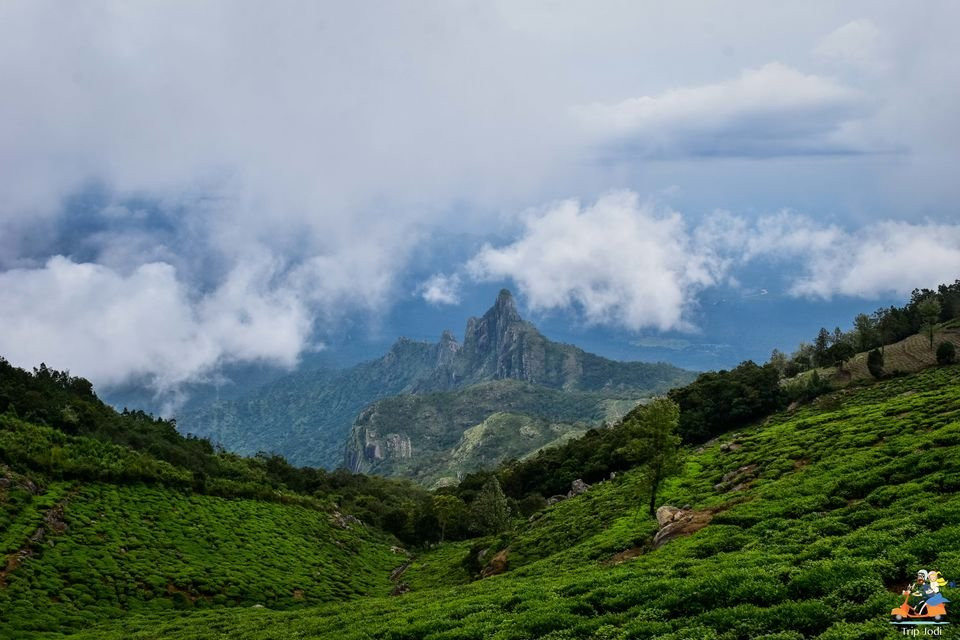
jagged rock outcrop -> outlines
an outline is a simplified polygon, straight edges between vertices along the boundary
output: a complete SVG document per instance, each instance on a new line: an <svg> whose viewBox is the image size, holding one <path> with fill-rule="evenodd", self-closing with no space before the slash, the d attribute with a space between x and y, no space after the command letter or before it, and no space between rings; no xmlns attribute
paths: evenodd
<svg viewBox="0 0 960 640"><path fill-rule="evenodd" d="M402 433L389 433L381 435L373 428L364 428L356 430L352 433L352 438L362 438L362 445L352 444L348 448L346 463L347 468L356 473L368 471L373 464L385 460L399 460L408 459L413 456L413 446L409 435Z"/></svg>

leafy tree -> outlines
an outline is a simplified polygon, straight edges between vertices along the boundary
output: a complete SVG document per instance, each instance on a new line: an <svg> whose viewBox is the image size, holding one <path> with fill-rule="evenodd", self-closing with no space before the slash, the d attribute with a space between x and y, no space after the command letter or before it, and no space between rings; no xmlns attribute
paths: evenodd
<svg viewBox="0 0 960 640"><path fill-rule="evenodd" d="M841 340L834 343L828 350L828 354L833 363L841 370L843 370L844 364L855 355L855 349L847 340Z"/></svg>
<svg viewBox="0 0 960 640"><path fill-rule="evenodd" d="M880 379L884 374L884 355L879 349L874 349L869 352L867 360L867 367L871 375L875 378Z"/></svg>
<svg viewBox="0 0 960 640"><path fill-rule="evenodd" d="M652 516L655 512L657 494L664 479L679 470L679 450L681 439L677 434L680 412L680 408L677 403L666 397L660 397L645 406L643 411L634 414L627 426L632 437L624 448L626 457L638 463L645 472L645 488L649 493L649 512Z"/></svg>
<svg viewBox="0 0 960 640"><path fill-rule="evenodd" d="M800 373L809 369L814 365L814 346L805 342L801 342L793 353L784 370L784 377L790 378L794 377Z"/></svg>
<svg viewBox="0 0 960 640"><path fill-rule="evenodd" d="M877 327L881 343L881 352L884 352L884 346L902 339L910 335L914 332L914 328L910 316L905 309L903 309L892 306L888 308L879 310L874 314L877 319Z"/></svg>
<svg viewBox="0 0 960 640"><path fill-rule="evenodd" d="M820 376L816 369L803 382L790 388L790 397L795 400L804 401L809 401L832 390L832 387L828 379Z"/></svg>
<svg viewBox="0 0 960 640"><path fill-rule="evenodd" d="M510 523L510 515L507 500L495 475L491 476L471 506L471 512L472 528L479 533L485 535L496 534L506 530Z"/></svg>
<svg viewBox="0 0 960 640"><path fill-rule="evenodd" d="M440 542L444 541L448 524L456 519L461 518L465 511L465 506L462 500L452 495L440 494L433 496L433 509L438 521L440 525Z"/></svg>
<svg viewBox="0 0 960 640"><path fill-rule="evenodd" d="M927 332L931 350L933 350L934 334L935 326L939 319L941 311L941 304L934 295L929 295L922 299L917 306L917 311L924 324L924 328Z"/></svg>
<svg viewBox="0 0 960 640"><path fill-rule="evenodd" d="M953 364L956 360L956 349L954 343L947 341L939 342L936 353L937 362L941 365L946 365Z"/></svg>

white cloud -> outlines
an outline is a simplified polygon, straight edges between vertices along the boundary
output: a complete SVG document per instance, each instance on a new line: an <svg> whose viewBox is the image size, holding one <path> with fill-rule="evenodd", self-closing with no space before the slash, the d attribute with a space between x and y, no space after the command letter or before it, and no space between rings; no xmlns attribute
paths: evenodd
<svg viewBox="0 0 960 640"><path fill-rule="evenodd" d="M467 265L468 272L477 279L513 279L533 310L579 307L588 322L619 325L634 329L649 327L665 330L691 328L686 316L698 291L717 282L720 266L711 255L699 253L691 244L690 234L681 215L673 211L660 212L640 203L637 194L617 191L588 206L572 201L561 202L527 215L521 237L505 247L485 246Z"/></svg>
<svg viewBox="0 0 960 640"><path fill-rule="evenodd" d="M434 274L429 278L418 286L417 293L427 302L433 305L454 305L459 304L460 300L459 292L461 284L460 277L456 274L449 276L442 274Z"/></svg>
<svg viewBox="0 0 960 640"><path fill-rule="evenodd" d="M513 279L531 310L581 309L586 322L624 327L630 329L693 330L698 296L706 288L723 283L736 287L736 271L757 259L783 263L788 276L790 296L826 299L838 295L874 299L891 294L903 296L916 287L931 287L960 278L960 225L882 221L851 232L789 211L760 217L754 221L720 210L692 227L678 211L658 212L630 192L616 192L586 207L575 201L565 201L528 214L517 240L501 247L486 246L466 264L468 274L478 280Z"/></svg>
<svg viewBox="0 0 960 640"><path fill-rule="evenodd" d="M34 363L45 362L58 368L66 368L107 385L143 376L157 391L169 391L185 381L194 381L226 360L262 360L285 366L294 365L310 330L309 314L290 288L270 286L274 264L247 264L230 273L220 288L195 300L168 263L147 263L126 275L97 264L77 263L57 255L40 268L10 270L0 274L3 303L0 307L0 352L13 362Z"/></svg>
<svg viewBox="0 0 960 640"><path fill-rule="evenodd" d="M835 226L823 226L804 216L783 213L779 215L761 219L750 233L745 246L744 259L763 256L795 261L801 266L800 272L793 280L790 290L792 295L828 299L837 295L873 299L888 295L905 296L915 288L924 287L932 288L941 283L948 283L960 278L960 225L895 221L880 221L850 232Z"/></svg>
<svg viewBox="0 0 960 640"><path fill-rule="evenodd" d="M641 155L660 157L707 156L757 156L829 153L851 151L850 142L836 137L842 125L863 113L864 99L860 92L831 78L803 73L785 65L773 62L758 68L746 69L736 78L725 82L671 90L658 95L632 98L611 104L596 103L574 108L573 113L587 130Z"/></svg>

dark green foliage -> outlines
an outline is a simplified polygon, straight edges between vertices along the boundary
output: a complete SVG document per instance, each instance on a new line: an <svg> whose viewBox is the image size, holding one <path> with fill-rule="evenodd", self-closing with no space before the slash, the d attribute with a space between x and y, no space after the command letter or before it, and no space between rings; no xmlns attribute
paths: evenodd
<svg viewBox="0 0 960 640"><path fill-rule="evenodd" d="M874 349L869 352L867 360L867 366L870 373L874 378L879 379L883 377L884 373L884 357L882 352L878 349Z"/></svg>
<svg viewBox="0 0 960 640"><path fill-rule="evenodd" d="M86 436L148 452L153 457L193 471L206 471L213 449L209 441L182 435L178 432L174 422L157 419L140 411L124 411L119 413L102 402L93 391L91 383L85 379L50 369L43 365L31 372L15 367L0 356L0 413L11 411L24 420L53 427L67 434Z"/></svg>
<svg viewBox="0 0 960 640"><path fill-rule="evenodd" d="M948 365L956 362L956 346L951 342L944 341L938 345L936 353L937 362L941 365Z"/></svg>
<svg viewBox="0 0 960 640"><path fill-rule="evenodd" d="M0 357L0 460L19 470L39 472L50 478L122 482L147 482L218 496L334 505L372 525L386 530L407 543L435 540L439 534L425 524L433 518L430 493L408 482L353 474L343 470L330 472L320 469L294 467L280 456L262 453L250 458L215 450L208 441L180 434L172 421L160 420L138 411L116 411L99 400L88 381L42 366L32 373L14 367Z"/></svg>
<svg viewBox="0 0 960 640"><path fill-rule="evenodd" d="M939 300L935 294L931 294L921 299L917 304L917 313L923 323L923 327L928 334L931 351L933 349L934 331L936 323L939 321L942 309Z"/></svg>
<svg viewBox="0 0 960 640"><path fill-rule="evenodd" d="M476 499L472 502L470 512L472 529L481 535L492 535L497 534L507 529L510 523L510 512L506 498L495 475L491 476Z"/></svg>
<svg viewBox="0 0 960 640"><path fill-rule="evenodd" d="M842 370L845 363L856 354L853 344L845 340L839 340L830 347L827 354L831 364L835 365Z"/></svg>
<svg viewBox="0 0 960 640"><path fill-rule="evenodd" d="M729 371L710 372L700 375L695 382L669 392L668 396L679 405L681 413L678 432L686 443L699 443L782 408L786 401L786 395L779 383L779 374L773 365L758 366L750 360Z"/></svg>
<svg viewBox="0 0 960 640"><path fill-rule="evenodd" d="M816 366L824 366L829 364L829 360L828 351L830 339L830 334L828 330L822 327L819 332L814 342L813 359Z"/></svg>

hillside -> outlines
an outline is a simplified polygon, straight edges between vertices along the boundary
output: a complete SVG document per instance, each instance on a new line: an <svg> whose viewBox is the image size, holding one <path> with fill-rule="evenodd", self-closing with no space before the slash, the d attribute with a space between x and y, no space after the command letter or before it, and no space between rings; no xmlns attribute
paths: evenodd
<svg viewBox="0 0 960 640"><path fill-rule="evenodd" d="M412 590L401 597L360 599L349 606L325 605L284 613L263 609L212 610L175 618L157 613L138 615L74 636L77 640L145 638L389 638L393 639L520 638L720 638L839 639L900 637L887 623L887 613L900 600L898 593L920 568L937 569L953 580L960 574L960 369L952 366L835 392L793 412L782 412L689 452L682 473L667 484L660 502L685 507L692 518L688 532L655 547L651 542L658 524L643 514L639 474L628 472L548 508L529 521L516 521L514 532L478 540L445 544L418 557L402 577ZM505 574L472 582L465 568L476 567L479 549L486 558L507 549Z"/></svg>
<svg viewBox="0 0 960 640"><path fill-rule="evenodd" d="M292 495L276 501L197 494L175 487L190 476L176 468L123 448L65 435L0 415L0 461L0 514L0 638L24 638L27 632L75 629L131 612L263 604L272 608L288 608L390 592L389 573L400 561L390 537L339 514L320 502ZM26 447L34 447L34 457L23 453Z"/></svg>
<svg viewBox="0 0 960 640"><path fill-rule="evenodd" d="M546 398L549 389L603 393L613 398L648 396L691 381L695 374L664 363L618 362L590 354L574 346L553 342L520 317L510 292L502 290L493 306L481 317L468 320L462 346L449 331L435 344L400 338L384 357L343 370L320 370L293 373L239 398L215 403L206 409L177 415L180 431L205 437L235 452L250 455L262 450L279 453L295 464L334 468L342 463L352 424L362 411L378 400L395 395L455 390L493 380L518 380L542 388ZM486 415L472 422L478 424Z"/></svg>
<svg viewBox="0 0 960 640"><path fill-rule="evenodd" d="M521 457L573 433L582 433L603 420L615 421L641 401L639 395L547 389L512 379L478 384L456 391L390 397L375 403L360 414L352 427L344 464L350 471L408 477L428 486L438 481L454 483L465 473L491 468L508 459Z"/></svg>
<svg viewBox="0 0 960 640"><path fill-rule="evenodd" d="M888 372L910 373L917 372L937 364L935 349L931 349L928 335L915 334L883 347L884 369ZM857 381L868 381L873 379L867 366L868 352L861 352L854 355L844 366L843 370L833 367L823 367L817 369L819 375L829 378L834 384L843 385ZM951 342L960 349L960 330L954 321L938 326L934 332L934 346L944 341Z"/></svg>

